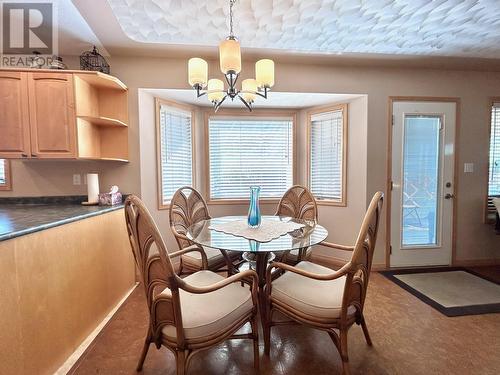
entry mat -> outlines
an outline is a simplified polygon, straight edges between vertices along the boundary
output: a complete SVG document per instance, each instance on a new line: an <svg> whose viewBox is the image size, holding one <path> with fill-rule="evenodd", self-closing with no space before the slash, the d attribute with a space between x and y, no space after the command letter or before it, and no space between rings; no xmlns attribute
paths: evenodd
<svg viewBox="0 0 500 375"><path fill-rule="evenodd" d="M469 315L474 315L500 312L500 284L465 268L450 268L405 269L379 272L386 277L427 304L431 306L443 314L450 317Z"/></svg>

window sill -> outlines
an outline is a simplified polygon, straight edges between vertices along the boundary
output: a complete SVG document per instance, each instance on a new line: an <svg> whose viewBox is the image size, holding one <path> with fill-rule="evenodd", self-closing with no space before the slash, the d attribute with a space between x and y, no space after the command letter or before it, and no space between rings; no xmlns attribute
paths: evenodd
<svg viewBox="0 0 500 375"><path fill-rule="evenodd" d="M170 208L170 203L166 204L158 204L157 208L159 211L164 210L169 210Z"/></svg>
<svg viewBox="0 0 500 375"><path fill-rule="evenodd" d="M323 206L334 206L343 207L347 207L347 203L346 202L330 200L326 200L316 199L317 206L318 205Z"/></svg>
<svg viewBox="0 0 500 375"><path fill-rule="evenodd" d="M250 201L249 199L211 199L206 203L209 205L248 205ZM262 198L258 201L263 204L275 204L279 203L280 198Z"/></svg>

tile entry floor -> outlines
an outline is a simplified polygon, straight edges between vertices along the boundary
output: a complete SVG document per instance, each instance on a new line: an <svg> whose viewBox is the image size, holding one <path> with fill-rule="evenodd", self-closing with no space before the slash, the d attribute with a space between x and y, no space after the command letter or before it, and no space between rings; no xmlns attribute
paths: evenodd
<svg viewBox="0 0 500 375"><path fill-rule="evenodd" d="M500 314L475 315L449 318L438 312L378 273L372 273L365 308L365 315L374 345L371 349L366 345L360 326L353 325L349 333L349 351L352 374L500 374ZM69 374L134 374L147 326L147 309L142 287L140 284L73 368ZM327 334L300 326L273 327L271 354L269 358L263 355L262 334L260 338L261 365L260 374L305 374L310 375L339 374L341 369L339 355ZM252 345L250 340L235 340L224 342L218 346L194 356L187 374L255 374L252 365ZM175 363L173 355L165 348L158 350L152 345L144 365L143 374L175 374ZM494 277L500 278L500 267L474 268Z"/></svg>

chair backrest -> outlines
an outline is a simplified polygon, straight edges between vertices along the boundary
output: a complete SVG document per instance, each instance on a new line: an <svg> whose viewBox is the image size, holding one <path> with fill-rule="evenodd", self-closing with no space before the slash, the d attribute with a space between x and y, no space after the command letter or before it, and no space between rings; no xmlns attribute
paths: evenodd
<svg viewBox="0 0 500 375"><path fill-rule="evenodd" d="M180 305L177 282L178 277L175 272L163 240L156 225L144 204L137 196L128 196L125 202L125 215L128 234L136 264L140 273L141 281L145 289L150 316L151 327L155 340L160 340L161 328L165 325L182 326L182 318L180 314ZM156 297L168 287L170 291L165 305L160 310L153 303Z"/></svg>
<svg viewBox="0 0 500 375"><path fill-rule="evenodd" d="M316 201L312 193L306 188L296 184L287 190L279 202L275 215L292 217L298 219L309 220L317 222L318 218L318 211Z"/></svg>
<svg viewBox="0 0 500 375"><path fill-rule="evenodd" d="M187 230L190 226L202 220L206 220L211 218L206 202L198 191L191 187L186 186L178 189L174 194L171 200L169 215L171 229L175 237L180 250L193 244L186 236Z"/></svg>
<svg viewBox="0 0 500 375"><path fill-rule="evenodd" d="M350 270L347 275L344 293L342 311L342 317L346 317L348 307L352 305L362 314L371 270L374 251L381 217L381 213L383 205L383 192L377 192L372 199L366 213L359 232L350 262L346 265Z"/></svg>

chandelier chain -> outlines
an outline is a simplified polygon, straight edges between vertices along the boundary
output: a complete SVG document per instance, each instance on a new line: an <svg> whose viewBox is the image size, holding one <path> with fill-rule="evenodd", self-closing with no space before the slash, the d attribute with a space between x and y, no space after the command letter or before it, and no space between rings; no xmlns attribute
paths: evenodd
<svg viewBox="0 0 500 375"><path fill-rule="evenodd" d="M198 99L205 94L213 105L216 112L225 101L229 99L232 101L239 99L249 111L252 111L253 104L256 97L268 98L268 93L270 89L274 84L274 61L267 59L263 59L256 62L256 79L250 78L242 81L241 89L235 87L240 76L241 66L241 59L240 44L234 35L234 6L239 0L229 0L229 36L219 45L220 63L220 67L227 83L227 88L226 90L224 82L219 79L208 79L208 63L204 60L200 58L190 58L188 65L189 83L196 91ZM260 81L256 80L260 75Z"/></svg>
<svg viewBox="0 0 500 375"><path fill-rule="evenodd" d="M234 38L233 25L233 6L236 2L236 0L230 0L230 37L233 38Z"/></svg>

